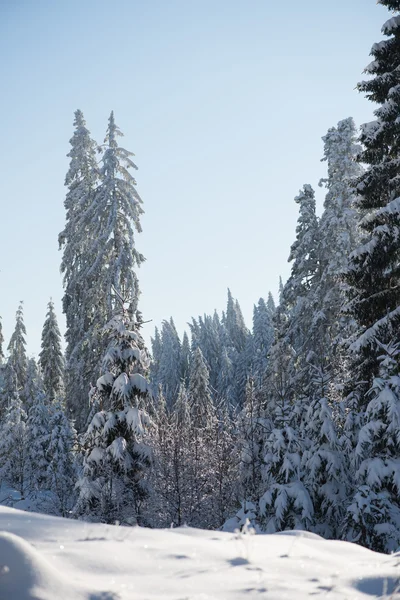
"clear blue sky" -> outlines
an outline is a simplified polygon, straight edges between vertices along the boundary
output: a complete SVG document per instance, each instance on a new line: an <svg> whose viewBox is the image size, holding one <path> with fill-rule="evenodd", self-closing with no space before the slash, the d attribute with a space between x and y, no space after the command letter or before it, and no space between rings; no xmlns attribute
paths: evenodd
<svg viewBox="0 0 400 600"><path fill-rule="evenodd" d="M74 109L81 108L94 139L102 142L111 109L124 135L124 146L136 154L138 190L144 201L143 233L137 236L137 247L148 259L139 271L142 293L140 307L146 319L153 319L147 335L165 318L173 316L180 332L191 316L225 308L227 286L239 301L249 327L253 304L270 290L276 295L279 274L285 279L290 271L287 259L294 236L297 214L293 199L304 182L316 186L320 211L324 195L317 185L327 166L320 162L323 152L321 137L342 118L353 116L357 125L372 119L372 105L354 89L369 61L370 46L381 39L380 27L390 14L372 0L289 0L280 3L269 0L116 0L112 2L100 0L3 0L0 4L0 100L2 142L0 146L0 313L7 344L14 325L14 316L19 300L24 299L29 353L37 353L48 300L52 295L62 329L60 261L57 238L64 225L64 185Z"/></svg>

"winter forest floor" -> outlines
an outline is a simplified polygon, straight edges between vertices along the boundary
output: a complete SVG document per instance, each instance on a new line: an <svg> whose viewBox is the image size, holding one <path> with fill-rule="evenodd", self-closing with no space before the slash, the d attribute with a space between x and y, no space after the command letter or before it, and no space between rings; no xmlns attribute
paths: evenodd
<svg viewBox="0 0 400 600"><path fill-rule="evenodd" d="M156 530L92 524L27 512L0 506L0 600L129 600L133 599L202 600L255 598L300 600L309 597L348 600L379 598L400 599L400 552L390 556L376 553L347 542L327 541L313 534L293 532L270 535L235 534L186 528Z"/></svg>

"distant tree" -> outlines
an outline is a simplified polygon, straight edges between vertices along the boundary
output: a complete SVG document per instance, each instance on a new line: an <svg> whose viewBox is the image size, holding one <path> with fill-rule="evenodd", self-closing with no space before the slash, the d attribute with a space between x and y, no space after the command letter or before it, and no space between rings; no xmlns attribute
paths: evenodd
<svg viewBox="0 0 400 600"><path fill-rule="evenodd" d="M154 337L151 338L152 359L151 363L150 372L150 380L152 384L154 390L158 390L157 389L160 383L159 375L160 365L162 350L162 346L161 337L159 329L155 327Z"/></svg>
<svg viewBox="0 0 400 600"><path fill-rule="evenodd" d="M151 477L153 495L150 500L148 521L158 527L181 526L190 522L192 511L190 482L191 484L191 470L190 453L191 441L190 412L187 394L184 384L181 384L177 397L173 404L172 412L168 413L166 402L161 391L158 396L158 404L155 416L155 429L152 434L154 449L154 466Z"/></svg>
<svg viewBox="0 0 400 600"><path fill-rule="evenodd" d="M216 456L214 452L215 435L217 424L217 416L211 393L209 382L209 372L200 348L196 348L192 355L191 369L189 382L188 399L190 414L190 443L188 459L189 463L189 484L190 496L189 500L190 510L188 525L212 529L215 525L215 515L213 509L212 495L214 491L213 484L215 476L215 462Z"/></svg>
<svg viewBox="0 0 400 600"><path fill-rule="evenodd" d="M7 364L12 368L15 374L17 387L18 391L23 390L26 380L27 365L26 346L26 342L25 338L26 334L26 330L23 317L23 306L21 301L17 310L16 317L16 323L15 328L10 340L8 347L9 356Z"/></svg>
<svg viewBox="0 0 400 600"><path fill-rule="evenodd" d="M226 314L223 320L223 324L226 331L226 336L224 342L227 347L228 353L233 369L233 387L235 394L233 404L240 408L243 406L247 376L250 368L251 340L249 339L251 335L245 324L241 309L238 301L233 299L232 294L228 288L228 297Z"/></svg>
<svg viewBox="0 0 400 600"><path fill-rule="evenodd" d="M173 320L171 317L169 321L164 320L162 324L161 335L161 350L158 371L158 383L161 384L168 408L171 408L179 388L181 380L181 343Z"/></svg>
<svg viewBox="0 0 400 600"><path fill-rule="evenodd" d="M54 309L54 305L51 300L48 305L48 310L42 333L42 348L39 357L39 362L41 369L45 391L50 402L52 402L63 393L64 360L61 345L61 337Z"/></svg>
<svg viewBox="0 0 400 600"><path fill-rule="evenodd" d="M251 502L255 507L259 500L263 492L263 487L264 440L270 427L264 416L261 404L261 396L257 391L253 380L249 378L246 388L246 395L244 407L238 416L236 424L237 434L237 444L239 452L240 463L239 472L239 494L242 502Z"/></svg>
<svg viewBox="0 0 400 600"><path fill-rule="evenodd" d="M24 407L27 413L28 413L31 407L36 404L38 397L42 397L44 394L44 388L43 381L36 362L35 358L32 357L28 359L27 367L26 380L24 388L22 395L24 399Z"/></svg>
<svg viewBox="0 0 400 600"><path fill-rule="evenodd" d="M211 493L212 507L211 512L214 521L212 526L220 529L226 520L239 505L239 487L238 483L240 462L239 455L239 451L236 439L236 424L231 416L226 402L222 402L220 408L217 412L217 421L214 426L214 436L211 449L212 471L212 495Z"/></svg>
<svg viewBox="0 0 400 600"><path fill-rule="evenodd" d="M215 417L215 410L209 384L209 372L200 348L197 348L194 352L192 358L188 392L191 414L197 428L207 428L209 424Z"/></svg>
<svg viewBox="0 0 400 600"><path fill-rule="evenodd" d="M181 381L187 386L189 382L190 367L191 355L191 351L190 344L188 336L186 332L184 332L182 340L181 351Z"/></svg>
<svg viewBox="0 0 400 600"><path fill-rule="evenodd" d="M233 346L238 353L241 353L245 348L248 331L245 325L241 309L237 300L235 301L229 289L228 290L228 297L225 324L229 337Z"/></svg>
<svg viewBox="0 0 400 600"><path fill-rule="evenodd" d="M275 302L271 292L269 292L268 295L267 303L267 307L269 311L271 317L272 319L275 313L276 309L276 307Z"/></svg>
<svg viewBox="0 0 400 600"><path fill-rule="evenodd" d="M253 351L252 362L252 374L259 384L262 382L266 374L267 369L269 352L274 340L274 331L272 319L271 308L267 306L264 299L260 297L257 307L255 304L253 312L253 326L252 347Z"/></svg>

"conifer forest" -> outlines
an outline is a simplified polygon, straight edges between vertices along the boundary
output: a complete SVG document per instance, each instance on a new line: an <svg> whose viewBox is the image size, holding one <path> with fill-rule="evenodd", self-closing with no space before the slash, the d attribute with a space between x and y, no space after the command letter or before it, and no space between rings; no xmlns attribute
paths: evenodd
<svg viewBox="0 0 400 600"><path fill-rule="evenodd" d="M65 225L61 232L54 231L54 244L59 244L66 330L63 343L53 302L49 300L38 359L27 357L23 302L16 309L15 328L10 338L5 340L0 327L0 502L10 506L17 497L31 510L91 522L161 528L184 525L213 530L235 531L250 525L258 534L297 529L312 532L325 538L350 541L386 554L400 547L400 0L379 0L389 13L382 29L383 39L373 45L365 78L356 88L374 107L374 120L361 126L348 116L322 133L325 176L320 182L294 184L293 197L298 209L297 225L288 255L291 271L287 282L280 280L279 297L254 298L253 322L249 330L238 301L228 288L225 306L215 312L192 317L182 337L169 314L155 331L147 348L141 327L150 318L140 297L140 266L146 258L140 253L141 216L145 210L132 152L123 148L117 113L111 112L102 146L93 139L81 109L74 113L65 183ZM325 199L321 216L316 213L315 185L324 188Z"/></svg>

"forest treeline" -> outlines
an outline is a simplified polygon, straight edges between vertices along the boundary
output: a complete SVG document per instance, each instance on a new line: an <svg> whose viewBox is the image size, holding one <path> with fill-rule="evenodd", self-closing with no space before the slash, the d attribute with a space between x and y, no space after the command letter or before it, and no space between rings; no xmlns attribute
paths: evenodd
<svg viewBox="0 0 400 600"><path fill-rule="evenodd" d="M0 475L4 502L11 502L15 490L38 510L86 520L157 527L180 525L231 530L250 523L258 533L302 528L330 539L347 539L378 551L391 552L400 546L400 348L400 0L380 0L392 14L382 29L385 39L372 47L367 79L357 86L376 105L375 120L357 130L352 118L343 119L323 136L326 177L317 183L326 189L322 216L317 216L314 188L306 182L294 198L298 208L297 228L289 254L291 273L275 300L270 293L255 302L252 329L246 327L239 303L229 291L225 310L193 318L181 340L171 316L156 330L149 350L143 341L137 269L145 259L135 246L143 208L132 172L136 169L132 153L120 146L121 133L111 112L103 146L92 139L81 111L76 111L65 185L66 224L58 239L62 251L63 309L66 319L65 354L53 304L49 302L38 360L27 357L22 303L17 309L15 329L5 350L0 321Z"/></svg>

